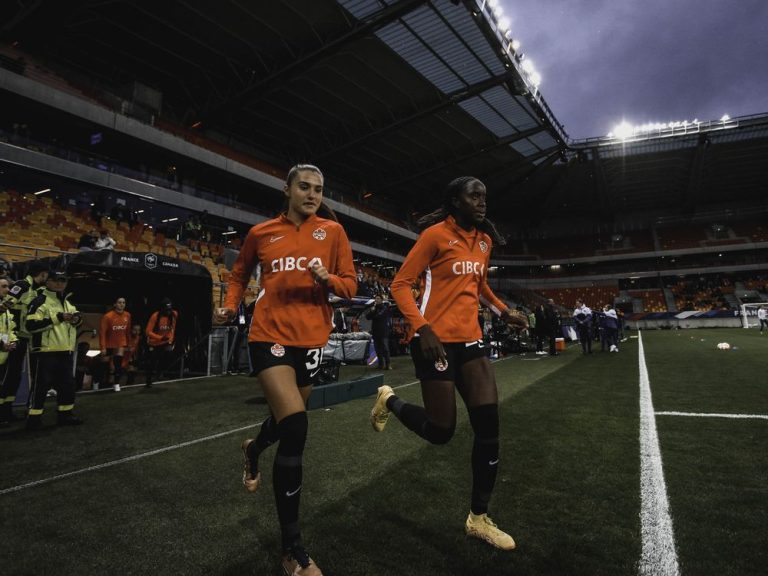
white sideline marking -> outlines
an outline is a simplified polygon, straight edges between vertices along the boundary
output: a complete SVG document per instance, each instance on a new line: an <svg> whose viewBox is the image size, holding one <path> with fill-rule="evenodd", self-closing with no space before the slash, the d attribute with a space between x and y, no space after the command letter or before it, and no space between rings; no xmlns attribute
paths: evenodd
<svg viewBox="0 0 768 576"><path fill-rule="evenodd" d="M262 422L250 425L181 443L138 454L124 458L92 466L66 473L0 490L0 495L14 492L66 478L88 472L102 469L137 460L143 458L186 447L203 442L215 439L256 427L261 425Z"/></svg>
<svg viewBox="0 0 768 576"><path fill-rule="evenodd" d="M677 416L700 417L728 418L735 419L763 419L768 420L768 415L754 414L736 414L714 413L695 413L671 411L661 411L655 413L656 415L667 416Z"/></svg>
<svg viewBox="0 0 768 576"><path fill-rule="evenodd" d="M676 576L680 574L668 501L649 381L641 333L638 340L640 395L640 447L641 469L641 525L642 549L638 569L640 576Z"/></svg>
<svg viewBox="0 0 768 576"><path fill-rule="evenodd" d="M66 473L7 488L0 490L0 496L10 493L20 491L29 488L77 475L110 467L170 451L190 446L199 443L219 438L253 428L261 425L263 421L254 424L219 433L189 441L116 460L92 466ZM392 389L398 389L408 387L413 385L419 383L418 379L410 382L396 386ZM490 362L494 363L507 359L503 358Z"/></svg>

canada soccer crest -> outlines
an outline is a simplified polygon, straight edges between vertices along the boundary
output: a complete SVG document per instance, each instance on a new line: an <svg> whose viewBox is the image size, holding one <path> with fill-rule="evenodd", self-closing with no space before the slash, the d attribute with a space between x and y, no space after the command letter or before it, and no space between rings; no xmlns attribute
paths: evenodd
<svg viewBox="0 0 768 576"><path fill-rule="evenodd" d="M483 253L487 252L488 248L488 246L486 242L484 241L480 241L479 244L479 246L481 250Z"/></svg>
<svg viewBox="0 0 768 576"><path fill-rule="evenodd" d="M312 234L314 239L319 240L323 240L325 239L327 234L325 230L321 228L317 228L319 229L314 230Z"/></svg>
<svg viewBox="0 0 768 576"><path fill-rule="evenodd" d="M281 357L285 355L285 348L281 345L276 343L272 346L270 350L273 356L277 357Z"/></svg>

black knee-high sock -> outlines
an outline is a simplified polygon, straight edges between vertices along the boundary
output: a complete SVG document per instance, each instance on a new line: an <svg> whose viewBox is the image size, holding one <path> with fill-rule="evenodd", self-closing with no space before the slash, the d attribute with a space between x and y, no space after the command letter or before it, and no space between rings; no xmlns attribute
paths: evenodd
<svg viewBox="0 0 768 576"><path fill-rule="evenodd" d="M428 420L425 409L423 407L405 402L396 396L393 396L387 400L387 406L404 425L421 437L433 444L445 444L452 438L455 428L445 428L437 426Z"/></svg>
<svg viewBox="0 0 768 576"><path fill-rule="evenodd" d="M281 528L283 550L287 550L300 543L300 533L298 521L299 515L300 494L302 486L302 456L306 438L308 426L307 415L305 411L288 416L277 424L280 439L274 463L273 474L273 484L279 521Z"/></svg>
<svg viewBox="0 0 768 576"><path fill-rule="evenodd" d="M123 373L122 363L123 361L123 356L119 355L113 355L114 379L114 384L119 384L121 378Z"/></svg>
<svg viewBox="0 0 768 576"><path fill-rule="evenodd" d="M251 473L254 478L258 471L258 460L261 453L268 447L275 443L279 438L278 427L271 413L261 425L259 433L254 441L249 444L247 448L248 452L248 456L251 466Z"/></svg>
<svg viewBox="0 0 768 576"><path fill-rule="evenodd" d="M497 476L499 457L499 427L498 406L493 404L474 407L468 409L471 424L475 435L472 453L472 465L473 477L471 511L475 514L482 514L487 512L488 506Z"/></svg>

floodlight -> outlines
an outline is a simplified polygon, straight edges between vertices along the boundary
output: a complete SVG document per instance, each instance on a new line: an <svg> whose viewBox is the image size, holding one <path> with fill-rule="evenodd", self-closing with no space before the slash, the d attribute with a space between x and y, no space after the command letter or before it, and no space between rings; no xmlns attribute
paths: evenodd
<svg viewBox="0 0 768 576"><path fill-rule="evenodd" d="M516 52L520 49L521 44L519 40L515 39L513 39L511 45L513 50Z"/></svg>
<svg viewBox="0 0 768 576"><path fill-rule="evenodd" d="M508 30L511 24L511 20L507 17L501 17L497 22L498 26L501 30Z"/></svg>
<svg viewBox="0 0 768 576"><path fill-rule="evenodd" d="M631 137L633 134L633 128L627 121L623 121L615 127L612 133L613 136L620 139L625 139Z"/></svg>

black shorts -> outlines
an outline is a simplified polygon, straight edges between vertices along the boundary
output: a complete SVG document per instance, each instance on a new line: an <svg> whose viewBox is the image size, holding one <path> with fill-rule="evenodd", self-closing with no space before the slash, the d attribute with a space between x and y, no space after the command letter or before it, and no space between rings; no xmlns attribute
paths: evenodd
<svg viewBox="0 0 768 576"><path fill-rule="evenodd" d="M447 365L442 365L437 361L429 361L423 355L418 337L411 340L410 348L417 378L422 381L456 381L457 370L466 363L477 358L487 356L488 350L485 346L482 339L464 343L444 343L443 347L446 354Z"/></svg>
<svg viewBox="0 0 768 576"><path fill-rule="evenodd" d="M248 342L253 376L268 368L284 365L294 367L297 385L302 387L316 384L318 380L323 356L323 348L303 348L287 346L271 342Z"/></svg>

